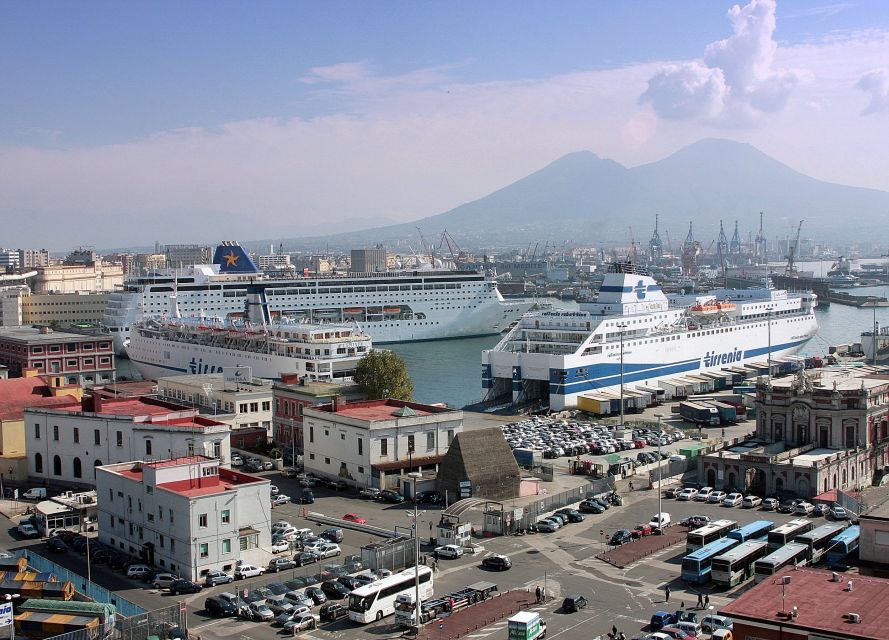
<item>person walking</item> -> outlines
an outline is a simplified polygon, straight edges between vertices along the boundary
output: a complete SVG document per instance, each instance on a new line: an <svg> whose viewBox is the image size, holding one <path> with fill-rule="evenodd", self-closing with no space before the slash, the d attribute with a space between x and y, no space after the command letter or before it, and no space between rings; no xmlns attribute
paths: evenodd
<svg viewBox="0 0 889 640"><path fill-rule="evenodd" d="M665 603L669 603L671 591L670 590L669 585L668 585L664 587Z"/></svg>
<svg viewBox="0 0 889 640"><path fill-rule="evenodd" d="M611 635L616 638L618 634L618 631L616 625L613 625Z"/></svg>
<svg viewBox="0 0 889 640"><path fill-rule="evenodd" d="M697 596L697 607L698 609L702 609L704 605L703 599L703 595L700 591Z"/></svg>
<svg viewBox="0 0 889 640"><path fill-rule="evenodd" d="M704 598L704 606L705 608L709 608L709 603L710 599L708 593Z"/></svg>
<svg viewBox="0 0 889 640"><path fill-rule="evenodd" d="M535 590L536 596L536 602L540 604L541 598L541 589L539 585L538 585Z"/></svg>

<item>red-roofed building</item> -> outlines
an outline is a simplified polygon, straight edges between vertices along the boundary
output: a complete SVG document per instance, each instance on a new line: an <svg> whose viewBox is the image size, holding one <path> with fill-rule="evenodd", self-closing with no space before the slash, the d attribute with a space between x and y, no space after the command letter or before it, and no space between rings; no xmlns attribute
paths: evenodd
<svg viewBox="0 0 889 640"><path fill-rule="evenodd" d="M463 430L463 412L451 408L390 399L346 403L337 398L331 403L303 409L303 440L305 469L321 477L344 481L354 486L385 488L398 488L398 477L411 471L436 471L455 435Z"/></svg>
<svg viewBox="0 0 889 640"><path fill-rule="evenodd" d="M889 580L845 574L834 574L830 571L802 568L786 570L757 585L720 610L719 614L731 617L734 621L733 637L737 640L871 640L889 638ZM789 583L782 585L785 576L789 577Z"/></svg>
<svg viewBox="0 0 889 640"><path fill-rule="evenodd" d="M65 378L61 376L36 376L29 370L27 377L0 380L0 456L5 480L23 482L28 478L24 417L24 410L31 407L50 407L69 406L78 401L82 394L82 387L65 384Z"/></svg>
<svg viewBox="0 0 889 640"><path fill-rule="evenodd" d="M206 455L225 463L230 460L229 425L199 414L196 409L149 397L113 398L92 395L62 407L26 409L24 417L28 472L31 477L49 483L94 485L94 468L105 464L139 460L149 461L179 456Z"/></svg>
<svg viewBox="0 0 889 640"><path fill-rule="evenodd" d="M103 333L74 333L70 331L55 331L46 327L19 326L15 327L0 327L0 364L7 365L11 376L23 376L28 369L35 369L40 375L59 374L65 377L66 383L87 386L112 380L115 364L111 335Z"/></svg>
<svg viewBox="0 0 889 640"><path fill-rule="evenodd" d="M149 564L193 580L199 580L210 570L233 571L237 560L264 567L271 556L271 501L269 480L220 466L219 459L199 455L148 462L131 462L101 466L97 470L96 486L98 505L99 540L104 544L141 558Z"/></svg>

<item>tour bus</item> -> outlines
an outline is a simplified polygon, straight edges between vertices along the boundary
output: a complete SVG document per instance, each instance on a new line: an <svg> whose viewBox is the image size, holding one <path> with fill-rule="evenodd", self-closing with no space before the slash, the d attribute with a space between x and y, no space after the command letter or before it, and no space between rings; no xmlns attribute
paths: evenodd
<svg viewBox="0 0 889 640"><path fill-rule="evenodd" d="M694 584L702 584L708 582L711 577L711 565L714 558L723 554L739 544L737 540L730 538L721 538L685 556L682 561L681 577L684 581Z"/></svg>
<svg viewBox="0 0 889 640"><path fill-rule="evenodd" d="M690 531L687 536L687 552L691 553L704 547L709 544L726 536L728 532L738 528L737 522L725 519L721 519L713 522L703 527Z"/></svg>
<svg viewBox="0 0 889 640"><path fill-rule="evenodd" d="M396 597L403 593L414 592L416 583L415 570L410 568L359 588L352 591L349 597L349 619L355 622L365 624L376 621L394 613ZM421 602L431 598L433 594L433 577L431 567L421 566L418 568L419 582L419 596Z"/></svg>
<svg viewBox="0 0 889 640"><path fill-rule="evenodd" d="M766 540L768 534L775 526L774 521L764 520L758 520L731 531L726 536L736 539L743 543L753 540Z"/></svg>
<svg viewBox="0 0 889 640"><path fill-rule="evenodd" d="M808 560L808 547L804 544L791 542L772 552L767 556L756 561L754 565L754 582L757 584L776 574L784 568L790 566L805 566Z"/></svg>
<svg viewBox="0 0 889 640"><path fill-rule="evenodd" d="M830 544L825 555L825 559L828 565L833 566L844 561L847 557L857 555L859 547L860 528L857 524L849 527L831 539Z"/></svg>
<svg viewBox="0 0 889 640"><path fill-rule="evenodd" d="M744 582L753 576L755 562L768 554L768 543L764 540L748 540L712 560L711 567L711 576L714 583L721 586L733 587Z"/></svg>
<svg viewBox="0 0 889 640"><path fill-rule="evenodd" d="M829 547L832 539L846 528L846 523L833 523L823 525L807 533L797 536L793 541L807 545L808 549L808 561L810 565L817 564Z"/></svg>
<svg viewBox="0 0 889 640"><path fill-rule="evenodd" d="M770 550L773 551L778 550L794 540L796 536L809 532L813 529L813 523L807 519L802 518L792 520L770 531L767 537Z"/></svg>

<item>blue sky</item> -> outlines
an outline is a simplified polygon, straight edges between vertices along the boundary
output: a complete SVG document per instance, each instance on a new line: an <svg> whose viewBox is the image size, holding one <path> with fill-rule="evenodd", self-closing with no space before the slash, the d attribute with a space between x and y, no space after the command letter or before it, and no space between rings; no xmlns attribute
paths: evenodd
<svg viewBox="0 0 889 640"><path fill-rule="evenodd" d="M195 217L260 215L269 234L290 231L293 210L359 224L416 218L435 213L497 188L570 151L586 148L629 165L654 160L704 136L720 136L749 141L796 168L821 178L888 189L889 165L877 156L889 124L889 62L886 58L889 2L821 2L752 0L739 15L755 33L746 36L728 12L735 3L710 0L623 2L5 2L0 23L0 170L16 176L15 188L0 200L0 217L24 213L64 218L90 211L143 216L156 209ZM407 178L426 183L423 189L374 188L408 163L414 167ZM836 143L848 145L813 154L811 133L836 129ZM460 168L461 158L484 156L484 167ZM299 163L293 156L314 156L315 163ZM182 178L182 170L195 170L191 181Z"/></svg>

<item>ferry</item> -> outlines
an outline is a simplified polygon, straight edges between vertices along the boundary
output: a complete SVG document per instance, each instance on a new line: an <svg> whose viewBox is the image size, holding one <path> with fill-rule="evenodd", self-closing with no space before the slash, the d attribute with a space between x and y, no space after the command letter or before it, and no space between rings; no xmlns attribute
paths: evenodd
<svg viewBox="0 0 889 640"><path fill-rule="evenodd" d="M127 279L121 290L111 294L103 318L103 324L111 333L116 353L125 353L131 334L131 328L139 319L171 314L170 294L175 292L182 316L212 315L224 318L242 313L248 286L255 285L263 290L272 315L283 319L294 318L316 323L354 321L360 323L376 344L498 334L530 309L534 301L505 301L499 292L495 281L482 272L438 269L431 266L416 270L379 273L350 273L282 278L270 277L260 271L242 247L234 242L224 242L216 248L212 265L197 265L185 270L166 270Z"/></svg>
<svg viewBox="0 0 889 640"><path fill-rule="evenodd" d="M510 400L516 404L543 402L554 410L577 407L577 398L586 393L619 392L622 372L624 388L656 386L658 380L757 361L796 354L817 331L816 309L818 296L808 293L794 294L769 288L735 290L722 288L703 295L669 298L644 268L628 263L611 263L595 302L580 304L577 311L551 309L525 314L494 348L482 352L482 385L486 401Z"/></svg>

